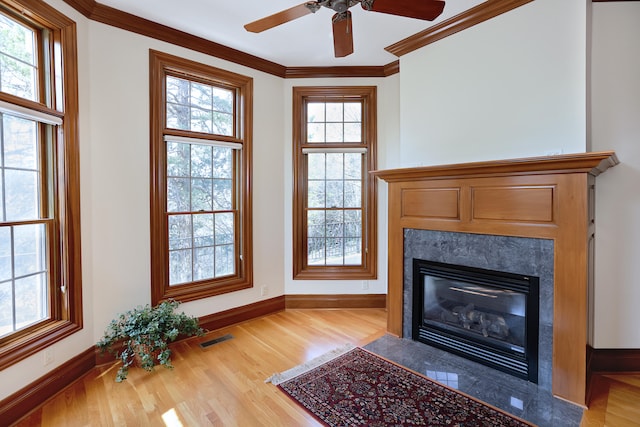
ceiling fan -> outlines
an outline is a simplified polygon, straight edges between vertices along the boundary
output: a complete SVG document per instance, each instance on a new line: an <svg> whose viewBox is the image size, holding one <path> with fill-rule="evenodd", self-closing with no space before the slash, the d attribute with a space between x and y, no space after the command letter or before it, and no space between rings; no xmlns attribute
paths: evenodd
<svg viewBox="0 0 640 427"><path fill-rule="evenodd" d="M344 57L353 53L353 39L351 13L348 9L359 3L364 10L432 21L443 12L445 2L440 0L318 0L309 1L255 21L243 26L247 31L258 33L269 29L317 11L322 7L326 7L335 11L332 20L334 47L335 57Z"/></svg>

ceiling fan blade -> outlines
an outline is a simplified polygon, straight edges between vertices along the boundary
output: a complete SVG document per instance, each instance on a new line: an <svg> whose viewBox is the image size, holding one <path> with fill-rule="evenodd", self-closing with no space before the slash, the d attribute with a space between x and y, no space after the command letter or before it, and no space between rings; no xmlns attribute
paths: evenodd
<svg viewBox="0 0 640 427"><path fill-rule="evenodd" d="M306 6L308 2L305 3L295 6L277 13L252 22L243 26L247 31L257 33L264 31L277 26L314 12Z"/></svg>
<svg viewBox="0 0 640 427"><path fill-rule="evenodd" d="M349 55L354 52L353 44L352 21L351 16L351 12L347 11L343 13L336 13L332 18L334 49L335 57L344 57Z"/></svg>
<svg viewBox="0 0 640 427"><path fill-rule="evenodd" d="M362 9L383 13L432 21L439 16L443 11L445 5L445 1L435 0L374 0L371 2L361 1Z"/></svg>

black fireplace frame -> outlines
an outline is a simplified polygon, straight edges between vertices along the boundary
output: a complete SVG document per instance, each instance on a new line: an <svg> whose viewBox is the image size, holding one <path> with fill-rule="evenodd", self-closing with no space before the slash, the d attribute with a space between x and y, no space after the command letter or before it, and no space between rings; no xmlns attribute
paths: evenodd
<svg viewBox="0 0 640 427"><path fill-rule="evenodd" d="M534 383L538 383L539 292L539 277L523 275L506 272L438 262L413 258L413 310L412 339L442 349ZM425 275L485 286L490 288L511 290L524 294L526 299L526 315L525 350L524 354L518 351L507 351L489 345L483 340L434 325L424 323L423 318L424 290L424 279Z"/></svg>

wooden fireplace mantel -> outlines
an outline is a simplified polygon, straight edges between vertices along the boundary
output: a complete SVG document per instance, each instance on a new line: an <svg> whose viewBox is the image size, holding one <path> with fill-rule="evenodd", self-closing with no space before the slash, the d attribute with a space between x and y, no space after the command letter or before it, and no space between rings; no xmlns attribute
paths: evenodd
<svg viewBox="0 0 640 427"><path fill-rule="evenodd" d="M374 171L373 175L388 182L388 288L387 303L388 317L387 328L389 333L402 337L403 301L403 229L420 229L550 239L554 240L554 299L552 389L554 395L584 406L586 390L586 362L589 290L593 279L591 274L595 222L594 185L596 176L619 163L614 152L592 152L564 155Z"/></svg>

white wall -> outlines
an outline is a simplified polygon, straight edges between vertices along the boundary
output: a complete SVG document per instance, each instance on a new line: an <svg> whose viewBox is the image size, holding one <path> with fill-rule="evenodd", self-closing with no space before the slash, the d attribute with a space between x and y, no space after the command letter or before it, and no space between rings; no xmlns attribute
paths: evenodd
<svg viewBox="0 0 640 427"><path fill-rule="evenodd" d="M289 79L284 82L284 94L286 115L284 125L285 136L283 140L285 157L285 194L292 195L292 170L293 164L292 141L292 87L300 86L377 86L377 129L378 169L398 167L399 151L399 77L396 75L388 78L295 79ZM284 217L285 239L284 265L285 271L285 295L314 294L385 294L387 290L387 201L386 184L378 180L378 279L365 281L359 280L314 281L310 280L293 280L292 251L292 199L288 196L285 201L286 208Z"/></svg>
<svg viewBox="0 0 640 427"><path fill-rule="evenodd" d="M593 4L592 101L592 142L594 151L615 150L621 163L596 179L596 253L595 276L596 282L594 348L640 348L640 330L638 316L640 296L640 191L637 187L640 182L640 49L637 44L640 39L640 2L608 2Z"/></svg>
<svg viewBox="0 0 640 427"><path fill-rule="evenodd" d="M401 158L403 166L417 166L545 155L552 152L584 152L586 148L586 29L587 0L538 0L401 57Z"/></svg>

